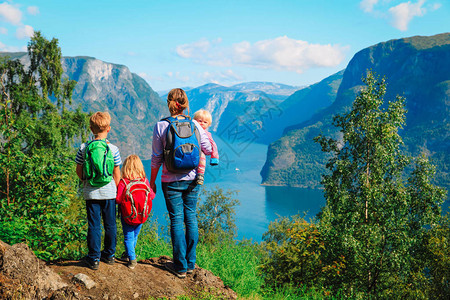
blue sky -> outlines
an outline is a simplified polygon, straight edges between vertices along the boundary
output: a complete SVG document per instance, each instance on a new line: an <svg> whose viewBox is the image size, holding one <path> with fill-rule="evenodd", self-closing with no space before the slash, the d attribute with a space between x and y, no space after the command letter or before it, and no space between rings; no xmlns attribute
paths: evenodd
<svg viewBox="0 0 450 300"><path fill-rule="evenodd" d="M290 0L200 1L164 1L160 0L104 1L19 0L0 2L0 51L24 51L34 30L39 30L49 39L54 37L58 39L64 56L90 56L104 61L128 66L130 70L146 79L154 90L161 91L176 87L195 87L211 82L229 86L233 84L250 81L269 81L298 86L312 84L344 68L355 53L366 47L388 40L419 35L432 35L450 31L450 0Z"/></svg>

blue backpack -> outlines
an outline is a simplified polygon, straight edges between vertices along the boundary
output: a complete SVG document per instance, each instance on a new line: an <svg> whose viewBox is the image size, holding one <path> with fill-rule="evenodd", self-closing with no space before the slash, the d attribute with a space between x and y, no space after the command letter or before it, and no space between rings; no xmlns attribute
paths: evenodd
<svg viewBox="0 0 450 300"><path fill-rule="evenodd" d="M164 150L164 160L166 168L169 172L180 173L184 173L198 167L200 156L200 134L196 126L189 116L182 116L185 118L181 119L172 117L165 118L160 121L169 121L169 128L167 129L166 142Z"/></svg>

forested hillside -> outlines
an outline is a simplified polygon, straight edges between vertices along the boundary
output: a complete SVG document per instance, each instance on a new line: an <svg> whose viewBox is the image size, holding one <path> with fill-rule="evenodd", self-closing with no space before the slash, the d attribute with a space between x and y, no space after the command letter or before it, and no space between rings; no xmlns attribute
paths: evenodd
<svg viewBox="0 0 450 300"><path fill-rule="evenodd" d="M332 125L333 115L348 111L362 85L362 79L368 69L386 78L387 88L386 100L393 100L396 95L405 96L407 109L406 126L400 132L408 151L415 155L424 151L437 166L437 175L436 182L445 187L450 187L449 173L450 157L449 116L450 92L450 34L446 33L428 37L420 36L384 42L362 50L354 56L345 70L335 101L332 105L315 115L309 120L287 128L283 137L270 145L265 166L261 172L263 185L286 185L319 188L321 177L325 172L326 154L322 153L319 146L312 139L321 133L339 139L339 133Z"/></svg>

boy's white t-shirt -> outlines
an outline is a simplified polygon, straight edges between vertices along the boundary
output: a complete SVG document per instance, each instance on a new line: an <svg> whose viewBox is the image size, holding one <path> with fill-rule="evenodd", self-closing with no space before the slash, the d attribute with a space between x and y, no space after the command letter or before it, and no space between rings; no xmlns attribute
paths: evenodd
<svg viewBox="0 0 450 300"><path fill-rule="evenodd" d="M83 180L83 195L85 200L102 200L115 199L117 194L117 188L114 180L102 187L94 187L89 184L86 180ZM122 164L122 159L121 161L120 153L118 147L108 142L108 145L113 153L114 161L114 166L118 166ZM85 153L86 143L83 143L80 147L77 153L75 160L77 164L83 165L85 159Z"/></svg>

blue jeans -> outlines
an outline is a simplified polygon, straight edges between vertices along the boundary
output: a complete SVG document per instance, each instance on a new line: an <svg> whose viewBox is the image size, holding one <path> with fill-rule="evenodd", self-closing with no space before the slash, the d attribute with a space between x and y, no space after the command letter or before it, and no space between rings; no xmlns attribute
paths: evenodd
<svg viewBox="0 0 450 300"><path fill-rule="evenodd" d="M199 188L195 181L162 182L162 187L171 224L170 224L173 253L173 257L176 271L181 272L185 272L189 269L195 269L196 253L196 248L198 241L198 227L196 211L196 207ZM183 224L185 226L185 232Z"/></svg>
<svg viewBox="0 0 450 300"><path fill-rule="evenodd" d="M114 256L116 247L116 221L115 217L116 213L116 208L115 199L111 199L109 200L86 200L86 207L88 223L87 243L89 252L88 257L92 260L99 260L101 256L108 257ZM101 253L101 220L102 218L105 232L104 245L104 249Z"/></svg>
<svg viewBox="0 0 450 300"><path fill-rule="evenodd" d="M123 231L124 239L125 250L129 260L135 260L136 256L135 249L139 233L141 229L143 224L135 225L130 225L126 223L122 217L121 218L122 227Z"/></svg>

